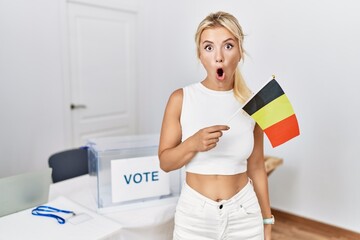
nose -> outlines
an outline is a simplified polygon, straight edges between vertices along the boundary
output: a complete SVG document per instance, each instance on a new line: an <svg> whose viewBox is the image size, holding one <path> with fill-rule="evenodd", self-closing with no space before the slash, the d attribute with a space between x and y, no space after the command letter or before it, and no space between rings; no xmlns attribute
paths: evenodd
<svg viewBox="0 0 360 240"><path fill-rule="evenodd" d="M215 56L215 59L216 63L222 63L224 61L222 51L221 50L217 51L217 52Z"/></svg>

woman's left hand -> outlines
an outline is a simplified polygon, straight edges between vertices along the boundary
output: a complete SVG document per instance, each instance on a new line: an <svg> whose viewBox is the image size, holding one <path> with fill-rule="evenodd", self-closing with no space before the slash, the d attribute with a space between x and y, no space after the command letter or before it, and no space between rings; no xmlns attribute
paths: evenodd
<svg viewBox="0 0 360 240"><path fill-rule="evenodd" d="M271 231L272 225L270 224L265 224L264 227L264 239L267 240L271 240Z"/></svg>

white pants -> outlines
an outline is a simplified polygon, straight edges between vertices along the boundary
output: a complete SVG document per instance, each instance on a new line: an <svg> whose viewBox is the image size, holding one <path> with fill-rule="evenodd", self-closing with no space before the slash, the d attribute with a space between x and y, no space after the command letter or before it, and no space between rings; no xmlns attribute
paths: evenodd
<svg viewBox="0 0 360 240"><path fill-rule="evenodd" d="M261 210L250 179L246 186L239 192L231 198L227 200L223 200L219 202L214 201L200 194L185 183L182 190L176 210L175 217L175 224L173 238L175 240L228 240L232 239L241 240L264 240L263 224Z"/></svg>

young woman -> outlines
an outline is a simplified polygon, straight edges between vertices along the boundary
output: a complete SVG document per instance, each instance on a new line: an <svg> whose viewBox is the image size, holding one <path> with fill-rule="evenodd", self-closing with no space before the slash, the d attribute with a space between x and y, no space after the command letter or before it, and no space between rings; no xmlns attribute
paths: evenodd
<svg viewBox="0 0 360 240"><path fill-rule="evenodd" d="M176 210L175 218L174 239L190 239L194 240L207 239L242 239L250 240L271 239L271 224L275 220L271 214L268 192L267 175L264 164L263 141L263 131L244 111L234 115L251 94L238 69L238 63L244 57L243 42L244 36L240 25L235 17L225 12L217 12L209 15L202 21L198 27L195 38L198 57L206 70L207 75L204 80L177 90L172 93L165 110L160 137L159 151L160 167L167 172L181 168L185 165L186 177Z"/></svg>

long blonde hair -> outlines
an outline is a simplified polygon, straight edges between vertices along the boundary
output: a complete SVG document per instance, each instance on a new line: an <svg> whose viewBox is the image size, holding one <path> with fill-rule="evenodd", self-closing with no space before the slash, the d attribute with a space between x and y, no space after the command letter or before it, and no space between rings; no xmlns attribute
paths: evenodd
<svg viewBox="0 0 360 240"><path fill-rule="evenodd" d="M245 52L243 48L243 44L244 36L242 29L237 19L232 15L228 13L219 11L219 12L209 14L199 25L195 35L195 40L197 48L197 57L200 58L200 38L203 31L209 28L218 27L222 27L226 28L229 32L233 34L239 44L239 48L241 59L243 60ZM251 92L246 84L238 67L236 68L234 79L234 95L239 102L243 103L251 96Z"/></svg>

